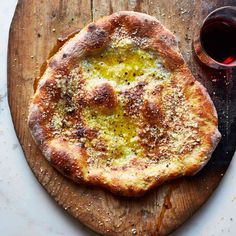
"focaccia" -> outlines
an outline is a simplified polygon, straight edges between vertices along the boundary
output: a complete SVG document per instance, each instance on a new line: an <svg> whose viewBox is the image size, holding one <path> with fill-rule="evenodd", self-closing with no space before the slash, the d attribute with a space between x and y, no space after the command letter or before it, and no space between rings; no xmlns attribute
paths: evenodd
<svg viewBox="0 0 236 236"><path fill-rule="evenodd" d="M33 138L44 155L53 166L66 176L79 183L90 184L103 187L117 194L128 196L138 196L159 185L166 181L182 176L195 174L207 163L220 138L217 115L215 108L205 88L195 80L180 54L175 36L153 17L142 13L127 11L121 11L89 24L82 31L66 42L58 52L48 60L47 68L40 80L36 91L31 102L28 121Z"/></svg>

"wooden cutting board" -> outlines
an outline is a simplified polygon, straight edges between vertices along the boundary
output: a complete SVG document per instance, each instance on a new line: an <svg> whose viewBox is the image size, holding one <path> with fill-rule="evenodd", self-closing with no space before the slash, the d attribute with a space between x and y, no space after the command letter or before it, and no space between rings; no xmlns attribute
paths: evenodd
<svg viewBox="0 0 236 236"><path fill-rule="evenodd" d="M106 0L19 0L10 30L8 58L8 87L9 103L16 132L30 167L39 181L55 201L81 222L100 234L109 235L165 235L173 231L190 217L209 197L223 176L235 151L236 141L236 77L234 71L217 71L205 68L199 65L192 56L191 39L194 32L207 14L217 7L224 5L235 5L235 1L205 0L174 0L170 1L162 0L139 0L116 0L112 1ZM117 197L100 188L81 186L72 182L60 174L48 164L32 140L26 123L28 110L28 105L33 92L34 79L40 75L40 68L47 58L49 53L57 42L57 38L80 28L92 20L119 10L132 10L144 12L154 16L158 19L177 36L181 51L197 80L201 81L207 88L216 106L219 115L220 125L220 130L223 136L222 140L209 163L203 170L194 177L182 178L163 185L142 197L134 199Z"/></svg>

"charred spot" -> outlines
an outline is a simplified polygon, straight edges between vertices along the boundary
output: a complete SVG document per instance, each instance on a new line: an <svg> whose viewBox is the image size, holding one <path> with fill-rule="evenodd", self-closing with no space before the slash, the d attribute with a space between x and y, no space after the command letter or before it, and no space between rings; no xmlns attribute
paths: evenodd
<svg viewBox="0 0 236 236"><path fill-rule="evenodd" d="M143 105L141 110L144 117L145 118L150 122L152 123L156 123L161 117L161 112L160 108L157 103L148 101L145 101Z"/></svg>
<svg viewBox="0 0 236 236"><path fill-rule="evenodd" d="M97 27L96 27L95 23L92 23L88 25L88 31L90 32L96 30Z"/></svg>
<svg viewBox="0 0 236 236"><path fill-rule="evenodd" d="M65 58L67 57L67 54L63 53L62 57Z"/></svg>
<svg viewBox="0 0 236 236"><path fill-rule="evenodd" d="M96 50L100 48L105 44L108 39L109 41L108 32L106 31L102 28L98 28L95 24L92 24L88 26L88 31L86 35L85 41L89 49L89 50L96 49Z"/></svg>
<svg viewBox="0 0 236 236"><path fill-rule="evenodd" d="M101 108L108 109L114 109L117 103L117 98L115 92L113 88L110 84L106 83L103 84L98 86L93 89L90 96L89 101L92 104L97 106Z"/></svg>

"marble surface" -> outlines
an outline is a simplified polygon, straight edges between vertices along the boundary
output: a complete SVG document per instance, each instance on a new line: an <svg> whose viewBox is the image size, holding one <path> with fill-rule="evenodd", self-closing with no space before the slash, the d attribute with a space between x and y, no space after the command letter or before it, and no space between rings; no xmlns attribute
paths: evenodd
<svg viewBox="0 0 236 236"><path fill-rule="evenodd" d="M13 16L16 4L16 0L1 0L0 3L0 68L0 235L5 236L39 236L43 235L52 236L57 236L61 235L68 236L94 236L95 234L91 232L70 216L54 202L37 181L26 162L21 148L16 137L11 118L7 101L7 48L9 27ZM208 201L191 219L175 232L171 236L201 236L236 235L236 158L234 158L226 174L217 189Z"/></svg>

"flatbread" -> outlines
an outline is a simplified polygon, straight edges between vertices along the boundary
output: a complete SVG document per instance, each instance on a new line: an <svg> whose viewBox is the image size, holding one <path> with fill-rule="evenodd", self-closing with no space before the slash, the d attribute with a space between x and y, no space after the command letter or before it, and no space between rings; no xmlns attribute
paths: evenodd
<svg viewBox="0 0 236 236"><path fill-rule="evenodd" d="M40 80L30 106L28 122L33 138L44 155L53 166L63 174L76 182L101 186L117 194L128 196L138 196L159 185L166 181L182 176L195 174L206 164L220 139L220 134L217 127L218 123L216 110L205 88L195 80L180 54L175 36L153 17L146 14L128 11L120 11L90 24L68 41L48 62L47 68Z"/></svg>

